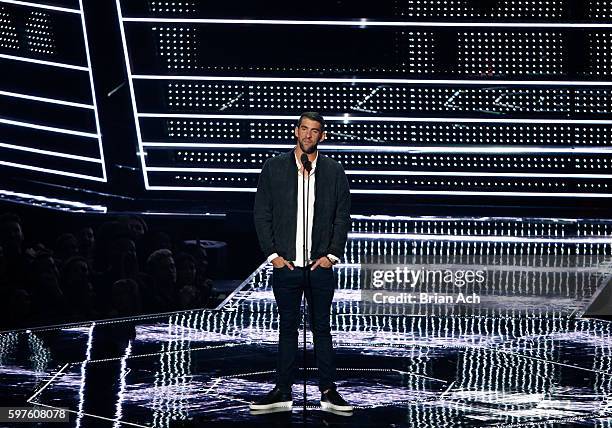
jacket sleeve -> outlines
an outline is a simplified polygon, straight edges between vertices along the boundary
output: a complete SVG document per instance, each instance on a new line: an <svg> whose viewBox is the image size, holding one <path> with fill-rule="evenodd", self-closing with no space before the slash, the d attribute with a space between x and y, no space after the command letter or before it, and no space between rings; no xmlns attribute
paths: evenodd
<svg viewBox="0 0 612 428"><path fill-rule="evenodd" d="M275 246L273 230L273 192L271 180L271 169L268 159L263 166L258 183L254 206L254 220L256 231L261 249L266 257L277 252Z"/></svg>
<svg viewBox="0 0 612 428"><path fill-rule="evenodd" d="M337 197L336 206L333 223L333 233L330 246L327 252L341 259L343 257L348 234L351 226L350 211L351 203L349 185L344 169L339 165L336 182L337 190Z"/></svg>

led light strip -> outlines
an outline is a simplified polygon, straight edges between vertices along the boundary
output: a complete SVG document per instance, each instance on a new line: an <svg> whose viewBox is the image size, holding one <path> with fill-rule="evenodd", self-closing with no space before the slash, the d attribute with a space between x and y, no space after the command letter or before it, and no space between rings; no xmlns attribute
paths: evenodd
<svg viewBox="0 0 612 428"><path fill-rule="evenodd" d="M214 173L236 173L257 174L261 172L261 168L256 168L252 169L248 168L243 169L227 168L212 168L188 167L184 168L170 167L146 167L146 171L155 172L185 172L183 173L191 172Z"/></svg>
<svg viewBox="0 0 612 428"><path fill-rule="evenodd" d="M101 182L105 182L107 180L102 177L91 176L87 175L52 169L39 167L31 165L22 164L0 160L0 165L34 171L58 175L84 179L89 180Z"/></svg>
<svg viewBox="0 0 612 428"><path fill-rule="evenodd" d="M398 171L380 170L382 171L372 170L345 170L346 175L370 175L393 176L441 176L474 177L501 177L542 178L565 178L574 179L578 178L587 179L612 179L612 174L583 174L561 173L536 173L504 172L473 172L437 171L419 171L412 170L408 171L404 170Z"/></svg>
<svg viewBox="0 0 612 428"><path fill-rule="evenodd" d="M201 191L224 192L255 192L258 190L255 188L248 188L226 187L203 187L173 186L154 186L156 185L147 187L147 190L152 190L175 191Z"/></svg>
<svg viewBox="0 0 612 428"><path fill-rule="evenodd" d="M472 153L479 154L483 153L498 154L519 154L542 153L573 153L596 154L612 154L612 147L546 147L510 146L506 147L466 146L457 147L441 146L373 146L351 145L332 145L323 142L319 150L323 152L333 150L351 152L409 153ZM223 143L175 143L153 142L144 142L142 147L165 148L189 148L236 149L289 149L294 148L295 144L245 144L237 143L233 144Z"/></svg>
<svg viewBox="0 0 612 428"><path fill-rule="evenodd" d="M448 241L471 242L505 242L528 243L559 243L598 244L612 244L612 237L569 238L547 238L500 236L473 236L437 235L411 234L371 233L348 232L348 238L355 239L413 240L430 241Z"/></svg>
<svg viewBox="0 0 612 428"><path fill-rule="evenodd" d="M58 376L62 375L62 374L66 368L71 364L69 363L65 363L56 373L31 396L26 400L29 403L31 403L33 399L48 387Z"/></svg>
<svg viewBox="0 0 612 428"><path fill-rule="evenodd" d="M100 159L58 152L39 149L23 146L19 146L0 142L0 147L12 150L24 151L43 155L59 157L63 158L95 163L103 163Z"/></svg>
<svg viewBox="0 0 612 428"><path fill-rule="evenodd" d="M511 177L534 178L568 178L573 179L577 178L590 179L612 179L612 174L582 174L560 173L541 173L497 172L465 172L443 171L424 171L412 170L408 171L402 170L345 170L346 175L369 175L392 176L446 176L469 177ZM261 169L255 168L216 168L194 167L146 167L147 172L207 173L218 173L257 174L261 172Z"/></svg>
<svg viewBox="0 0 612 428"><path fill-rule="evenodd" d="M0 3L11 4L19 6L23 6L56 11L59 12L73 13L77 14L81 12L76 9L67 8L63 7L49 5L45 4L29 2L16 0L0 0Z"/></svg>
<svg viewBox="0 0 612 428"><path fill-rule="evenodd" d="M370 21L366 19L356 20L294 20L272 19L228 19L206 18L161 18L139 17L123 17L122 22L143 23L191 24L238 24L261 25L308 25L331 26L357 26L362 28L369 27L433 27L502 28L568 28L591 29L607 29L612 28L612 24L608 23L521 23L479 22L455 22L411 21Z"/></svg>
<svg viewBox="0 0 612 428"><path fill-rule="evenodd" d="M73 102L55 99L43 97L34 96L25 94L3 91L0 90L0 95L3 96L11 97L30 100L35 101L48 103L62 105L79 108L88 109L95 109L95 106L87 104Z"/></svg>
<svg viewBox="0 0 612 428"><path fill-rule="evenodd" d="M467 222L476 221L502 221L500 222L514 221L523 222L529 224L536 222L551 222L555 224L563 224L568 222L572 224L578 223L582 221L588 224L592 224L590 222L612 224L612 220L595 220L580 218L535 218L531 217L527 218L523 217L492 217L488 216L480 217L424 216L399 216L380 214L367 215L357 214L351 214L350 217L355 220L378 221L438 221L442 222L455 221Z"/></svg>
<svg viewBox="0 0 612 428"><path fill-rule="evenodd" d="M247 82L293 82L328 83L360 83L383 84L415 84L438 85L497 85L508 86L512 85L541 86L612 86L612 81L557 81L535 80L493 80L439 79L422 79L348 78L284 77L231 76L182 76L160 75L144 75L132 75L132 79L143 80L165 80L188 81L225 81L234 82L238 81Z"/></svg>
<svg viewBox="0 0 612 428"><path fill-rule="evenodd" d="M599 267L588 268L583 266L573 267L538 267L536 272L556 272L560 273L564 272L602 274L602 268L600 263ZM487 269L490 271L505 272L503 271L524 272L532 272L536 269L532 266L525 266L506 264L501 264L497 265L487 265ZM358 263L339 263L333 266L338 269L353 270L358 270L362 268L362 264ZM466 263L461 264L465 267L482 267L484 264ZM456 237L448 238L449 241L470 242L470 240L455 239ZM593 242L589 241L579 242L585 244L600 244L603 243L599 241ZM423 237L417 240L427 241L429 236L437 236L435 235L423 235ZM531 238L524 238L524 241L518 241L521 243L532 243ZM412 259L416 261L418 256L408 256L409 260ZM555 242L554 238L549 241L552 243L565 243L563 242ZM349 290L354 292L359 293L359 290ZM438 267L449 266L443 264ZM607 240L605 243L612 243ZM496 238L504 238L498 236Z"/></svg>
<svg viewBox="0 0 612 428"><path fill-rule="evenodd" d="M129 58L125 31L122 11L120 3L121 0L116 0L116 4L123 49L130 95L132 103L133 113L138 145L138 153L140 160L144 184L146 190L150 189L148 178L146 171L145 151L142 144L143 143L142 138L135 95L134 88L131 64Z"/></svg>
<svg viewBox="0 0 612 428"><path fill-rule="evenodd" d="M581 197L608 198L612 197L612 194L598 193L563 193L541 192L530 192L476 191L432 191L410 190L382 190L366 189L362 190L352 189L349 191L354 194L373 194L396 195L430 195L434 196L438 195L449 196L495 196L522 197L526 196L533 197Z"/></svg>
<svg viewBox="0 0 612 428"><path fill-rule="evenodd" d="M245 148L262 149L285 148L287 149L296 147L295 145L287 144L280 144L276 145L272 144L244 144L238 143L234 144L220 143L219 144L213 143L176 143L154 142L143 142L143 147L170 148L220 148L241 149ZM332 147L327 145L325 147L327 148ZM319 149L323 150L323 146Z"/></svg>
<svg viewBox="0 0 612 428"><path fill-rule="evenodd" d="M227 215L224 213L209 213L211 212L199 213L176 212L162 211L146 211L146 216L170 216L177 217L175 216L186 217L209 217L226 218Z"/></svg>
<svg viewBox="0 0 612 428"><path fill-rule="evenodd" d="M32 63L43 65L53 66L57 67L77 70L82 71L88 71L88 68L86 67L63 63L36 59L29 58L11 55L4 54L0 54L0 58L4 59L13 60Z"/></svg>
<svg viewBox="0 0 612 428"><path fill-rule="evenodd" d="M100 126L97 105L96 95L92 69L87 32L85 21L83 5L83 0L79 0L81 22L82 28L83 40L85 48L91 92L96 129L102 172L104 182L107 182L107 175L106 171L104 153L101 138Z"/></svg>
<svg viewBox="0 0 612 428"><path fill-rule="evenodd" d="M90 205L82 202L65 200L54 198L49 198L44 196L34 195L24 193L16 192L0 189L0 195L11 197L15 197L25 199L33 199L45 203L60 204L70 206L74 208L84 208L91 209L97 211L106 212L108 207L100 205Z"/></svg>
<svg viewBox="0 0 612 428"><path fill-rule="evenodd" d="M92 138L97 138L100 136L97 134L89 133L85 132L47 126L30 123L0 118L0 123L17 126L30 128L47 131L78 136Z"/></svg>
<svg viewBox="0 0 612 428"><path fill-rule="evenodd" d="M422 195L435 196L439 195L450 196L493 196L516 197L522 197L526 196L533 197L566 197L583 198L587 197L598 198L611 198L612 194L590 193L557 193L535 192L509 192L487 191L430 191L408 190L365 190L351 189L349 193L356 194L397 195ZM195 186L191 187L187 186L149 186L148 190L173 191L203 191L226 192L256 192L257 188L245 187L247 188L229 187L199 187Z"/></svg>
<svg viewBox="0 0 612 428"><path fill-rule="evenodd" d="M448 123L505 123L528 124L565 124L602 125L612 125L612 120L570 119L503 119L481 118L466 118L402 117L376 117L352 116L346 114L342 116L326 116L325 121L362 122L409 122L414 123L425 122ZM227 115L205 114L188 114L138 113L137 117L152 118L197 119L238 119L261 120L289 120L296 121L300 116L270 115Z"/></svg>

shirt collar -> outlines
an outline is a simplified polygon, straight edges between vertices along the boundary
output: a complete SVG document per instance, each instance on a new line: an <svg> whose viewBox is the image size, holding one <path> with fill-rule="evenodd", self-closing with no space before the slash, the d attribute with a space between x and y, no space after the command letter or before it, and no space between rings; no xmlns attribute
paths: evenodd
<svg viewBox="0 0 612 428"><path fill-rule="evenodd" d="M313 174L316 167L316 165L318 158L318 150L317 150L315 159L316 160L312 161L312 168L310 174ZM300 160L297 157L294 150L294 156L296 163L296 164L298 171L302 168L302 164Z"/></svg>

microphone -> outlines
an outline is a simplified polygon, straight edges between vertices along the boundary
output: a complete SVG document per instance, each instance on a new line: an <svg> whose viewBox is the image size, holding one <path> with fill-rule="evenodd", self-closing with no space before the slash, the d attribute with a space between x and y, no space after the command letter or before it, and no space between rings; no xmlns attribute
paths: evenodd
<svg viewBox="0 0 612 428"><path fill-rule="evenodd" d="M302 153L300 160L303 165L304 168L309 174L312 169L312 164L307 155L308 154Z"/></svg>

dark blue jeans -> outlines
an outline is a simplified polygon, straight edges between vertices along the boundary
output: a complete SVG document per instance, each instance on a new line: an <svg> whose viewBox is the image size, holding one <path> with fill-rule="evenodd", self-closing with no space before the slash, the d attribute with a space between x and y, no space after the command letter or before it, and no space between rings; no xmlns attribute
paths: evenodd
<svg viewBox="0 0 612 428"><path fill-rule="evenodd" d="M304 268L291 269L284 267L273 270L272 284L280 319L276 385L284 392L290 392L293 384L297 367L298 335L298 328L301 322L300 307L303 293L305 294L308 307L309 323L313 336L315 357L319 375L319 389L323 391L330 389L335 389L335 372L334 353L330 328L330 313L336 281L332 267L328 269L320 267L310 272L310 289L304 289ZM307 276L309 268L305 268Z"/></svg>

